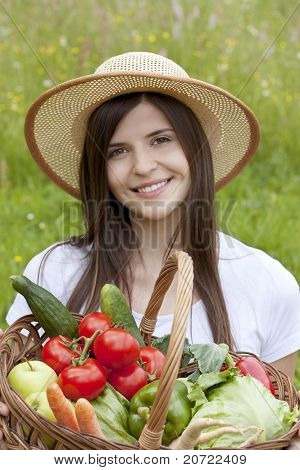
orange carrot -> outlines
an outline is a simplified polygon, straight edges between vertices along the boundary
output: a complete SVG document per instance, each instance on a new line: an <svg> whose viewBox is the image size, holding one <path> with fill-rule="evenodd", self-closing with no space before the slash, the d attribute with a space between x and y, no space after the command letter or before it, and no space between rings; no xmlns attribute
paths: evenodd
<svg viewBox="0 0 300 470"><path fill-rule="evenodd" d="M90 402L83 398L77 400L75 407L76 416L78 421L79 427L81 432L87 433L100 438L105 439L107 438L103 433L101 429L100 424L97 417L94 409Z"/></svg>
<svg viewBox="0 0 300 470"><path fill-rule="evenodd" d="M63 425L71 429L76 431L80 431L75 412L74 408L70 401L65 397L61 389L57 383L53 382L47 386L47 396L49 404L58 423Z"/></svg>

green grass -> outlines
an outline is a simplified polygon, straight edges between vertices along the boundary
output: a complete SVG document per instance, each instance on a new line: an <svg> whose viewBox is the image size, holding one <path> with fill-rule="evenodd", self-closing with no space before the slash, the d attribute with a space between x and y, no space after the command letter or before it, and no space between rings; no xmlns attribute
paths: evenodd
<svg viewBox="0 0 300 470"><path fill-rule="evenodd" d="M246 243L262 249L279 260L300 280L300 253L299 249L300 223L297 196L299 192L299 170L298 107L299 93L296 88L299 71L300 44L297 32L299 15L294 15L286 25L287 19L294 9L296 2L289 0L242 1L234 0L206 2L187 0L169 2L115 1L57 2L27 0L25 9L23 0L5 1L8 13L2 8L0 27L1 79L2 96L0 105L1 135L0 178L1 216L0 325L5 326L6 313L15 296L9 280L9 275L21 273L31 257L56 241L80 230L80 219L68 220L69 204L77 206L74 200L53 184L39 169L28 152L23 135L23 126L26 109L41 92L53 85L74 77L92 73L101 62L112 56L131 50L150 51L164 54L178 63L192 76L216 84L241 98L256 113L261 125L261 143L253 160L238 177L218 194L219 221L222 229ZM300 359L298 359L296 383L300 389ZM34 214L33 220L28 220L28 214ZM269 47L268 55L260 62Z"/></svg>

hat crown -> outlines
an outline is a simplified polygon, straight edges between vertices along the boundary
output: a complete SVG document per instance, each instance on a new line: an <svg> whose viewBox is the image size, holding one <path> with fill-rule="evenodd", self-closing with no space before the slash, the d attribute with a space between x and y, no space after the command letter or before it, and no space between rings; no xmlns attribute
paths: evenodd
<svg viewBox="0 0 300 470"><path fill-rule="evenodd" d="M95 70L95 74L117 72L127 72L156 73L162 75L176 77L189 77L185 70L173 61L161 55L148 52L130 52L115 56L114 56L104 62Z"/></svg>

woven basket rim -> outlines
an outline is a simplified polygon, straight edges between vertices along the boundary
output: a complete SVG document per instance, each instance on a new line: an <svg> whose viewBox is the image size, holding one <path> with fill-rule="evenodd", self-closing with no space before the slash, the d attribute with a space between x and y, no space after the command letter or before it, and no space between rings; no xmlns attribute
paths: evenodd
<svg viewBox="0 0 300 470"><path fill-rule="evenodd" d="M47 429L48 433L50 428L60 434L65 433L65 442L73 445L78 441L83 442L85 446L91 443L97 446L95 448L101 449L103 445L107 448L139 450L139 444L130 444L126 445L119 442L107 439L103 440L84 433L73 431L55 422L50 421L39 414L34 410L27 403L16 391L9 387L7 382L6 377L1 376L0 384L2 389L3 381L10 389L10 399L6 402L12 414L17 414L13 405L15 403L21 402L24 408L33 415L38 422ZM288 376L283 372L279 371L269 364L261 361L259 357L252 352L240 351L229 351L234 359L248 356L252 356L257 358L264 364L271 376L273 384L276 382L274 378L279 377L291 386L292 396L284 399L292 409L291 403L293 402L299 405L300 401L298 397L296 388L292 385ZM254 449L261 449L278 447L279 448L286 447L291 439L300 429L300 416L298 420L288 432L276 439L266 441L245 447L243 450ZM27 315L19 319L6 330L1 338L0 345L0 354L10 334L14 332L19 332L24 328L24 324L35 323L34 329L37 331L41 328L39 324L32 315ZM0 423L5 431L5 436L12 442L16 441L16 437L22 441L22 437L15 430L8 427L8 418L0 417ZM179 376L196 369L196 361L193 361L179 371ZM217 447L209 450L234 450L234 448ZM44 332L40 339L41 345L48 337ZM78 321L83 317L78 314L73 314ZM22 419L31 424L27 414ZM28 443L29 448L42 448L40 447L30 447L29 443L23 442L24 449ZM161 446L160 449L172 450L165 446ZM4 357L9 356L5 353ZM14 362L10 369L15 365ZM86 447L88 450L92 447Z"/></svg>

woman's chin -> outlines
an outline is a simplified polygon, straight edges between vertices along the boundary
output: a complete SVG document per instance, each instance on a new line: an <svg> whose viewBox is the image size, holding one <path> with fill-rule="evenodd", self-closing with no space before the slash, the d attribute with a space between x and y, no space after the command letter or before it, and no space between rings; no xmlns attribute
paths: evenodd
<svg viewBox="0 0 300 470"><path fill-rule="evenodd" d="M157 198L145 199L139 198L139 200L133 197L120 198L121 202L131 213L134 218L141 219L147 219L156 220L156 221L168 218L174 211L174 217L177 217L176 213L178 209L182 204L183 200L170 200L161 198Z"/></svg>
<svg viewBox="0 0 300 470"><path fill-rule="evenodd" d="M141 219L145 219L155 221L163 220L168 218L169 219L171 215L174 211L175 209L174 205L168 204L161 204L161 206L145 207L141 208L136 212L135 212L138 218ZM174 215L175 217L175 212Z"/></svg>

